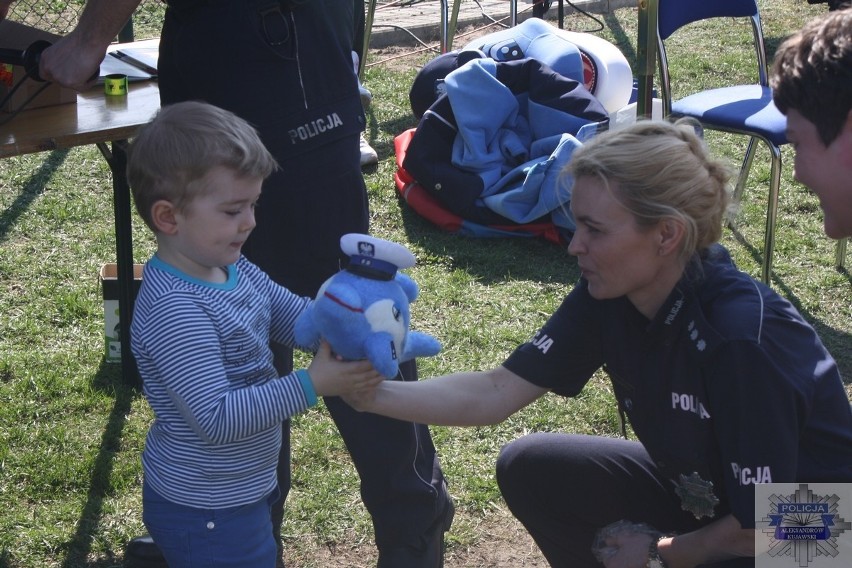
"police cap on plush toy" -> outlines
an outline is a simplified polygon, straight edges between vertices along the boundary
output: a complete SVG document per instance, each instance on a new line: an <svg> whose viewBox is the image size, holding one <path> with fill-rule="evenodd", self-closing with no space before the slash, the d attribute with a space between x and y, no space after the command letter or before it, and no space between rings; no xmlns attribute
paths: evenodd
<svg viewBox="0 0 852 568"><path fill-rule="evenodd" d="M295 324L295 339L301 345L315 345L322 337L329 343L334 353L348 360L368 359L379 373L389 379L398 375L399 363L420 356L433 356L441 350L441 344L432 336L410 330L410 305L418 296L419 288L411 278L397 270L414 266L415 256L402 245L367 235L351 233L343 236L340 241L343 252L350 257L348 266L324 282L318 292L314 302L300 315Z"/></svg>

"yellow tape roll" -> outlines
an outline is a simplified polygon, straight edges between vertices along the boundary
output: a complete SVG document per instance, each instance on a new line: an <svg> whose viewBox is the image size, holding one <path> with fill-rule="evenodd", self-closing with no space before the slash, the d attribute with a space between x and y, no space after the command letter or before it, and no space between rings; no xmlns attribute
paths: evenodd
<svg viewBox="0 0 852 568"><path fill-rule="evenodd" d="M125 96L128 92L128 80L126 75L122 74L110 74L105 77L104 86L106 96Z"/></svg>

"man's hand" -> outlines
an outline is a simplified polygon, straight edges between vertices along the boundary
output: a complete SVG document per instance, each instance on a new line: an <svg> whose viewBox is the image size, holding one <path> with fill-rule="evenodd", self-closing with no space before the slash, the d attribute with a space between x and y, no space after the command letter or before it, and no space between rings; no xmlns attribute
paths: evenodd
<svg viewBox="0 0 852 568"><path fill-rule="evenodd" d="M39 68L39 73L44 80L56 83L66 87L80 91L85 90L92 86L97 77L98 70L105 54L105 46L87 45L81 41L80 34L73 32L58 41L42 53Z"/></svg>
<svg viewBox="0 0 852 568"><path fill-rule="evenodd" d="M43 79L77 90L84 90L93 84L105 55L106 49L129 19L141 0L88 0L76 28L43 52L40 61L39 73ZM11 0L0 0L0 4Z"/></svg>

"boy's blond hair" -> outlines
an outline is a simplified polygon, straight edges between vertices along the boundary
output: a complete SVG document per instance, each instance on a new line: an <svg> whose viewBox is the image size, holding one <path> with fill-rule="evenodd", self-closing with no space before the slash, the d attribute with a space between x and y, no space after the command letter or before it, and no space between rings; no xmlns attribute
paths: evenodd
<svg viewBox="0 0 852 568"><path fill-rule="evenodd" d="M128 177L137 211L146 224L156 232L151 215L152 204L160 200L167 200L180 210L206 189L201 180L213 169L221 166L236 172L239 177L265 178L278 168L277 163L262 143L256 130L244 120L230 112L204 102L183 102L163 107L151 122L143 128L130 145L127 170Z"/></svg>

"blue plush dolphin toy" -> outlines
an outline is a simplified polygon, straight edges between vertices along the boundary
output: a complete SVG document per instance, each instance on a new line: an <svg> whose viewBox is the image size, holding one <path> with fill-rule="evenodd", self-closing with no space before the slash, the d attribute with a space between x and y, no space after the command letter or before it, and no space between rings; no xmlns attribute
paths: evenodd
<svg viewBox="0 0 852 568"><path fill-rule="evenodd" d="M419 287L409 276L399 273L397 269L413 267L415 263L414 255L402 245L367 235L351 233L341 237L341 248L350 258L348 266L324 282L318 292L314 302L297 319L294 330L297 343L304 345L315 345L322 337L329 343L334 353L347 360L368 359L379 373L390 379L397 376L400 362L423 356L435 356L441 349L440 341L430 335L410 330L410 305L419 295Z"/></svg>

